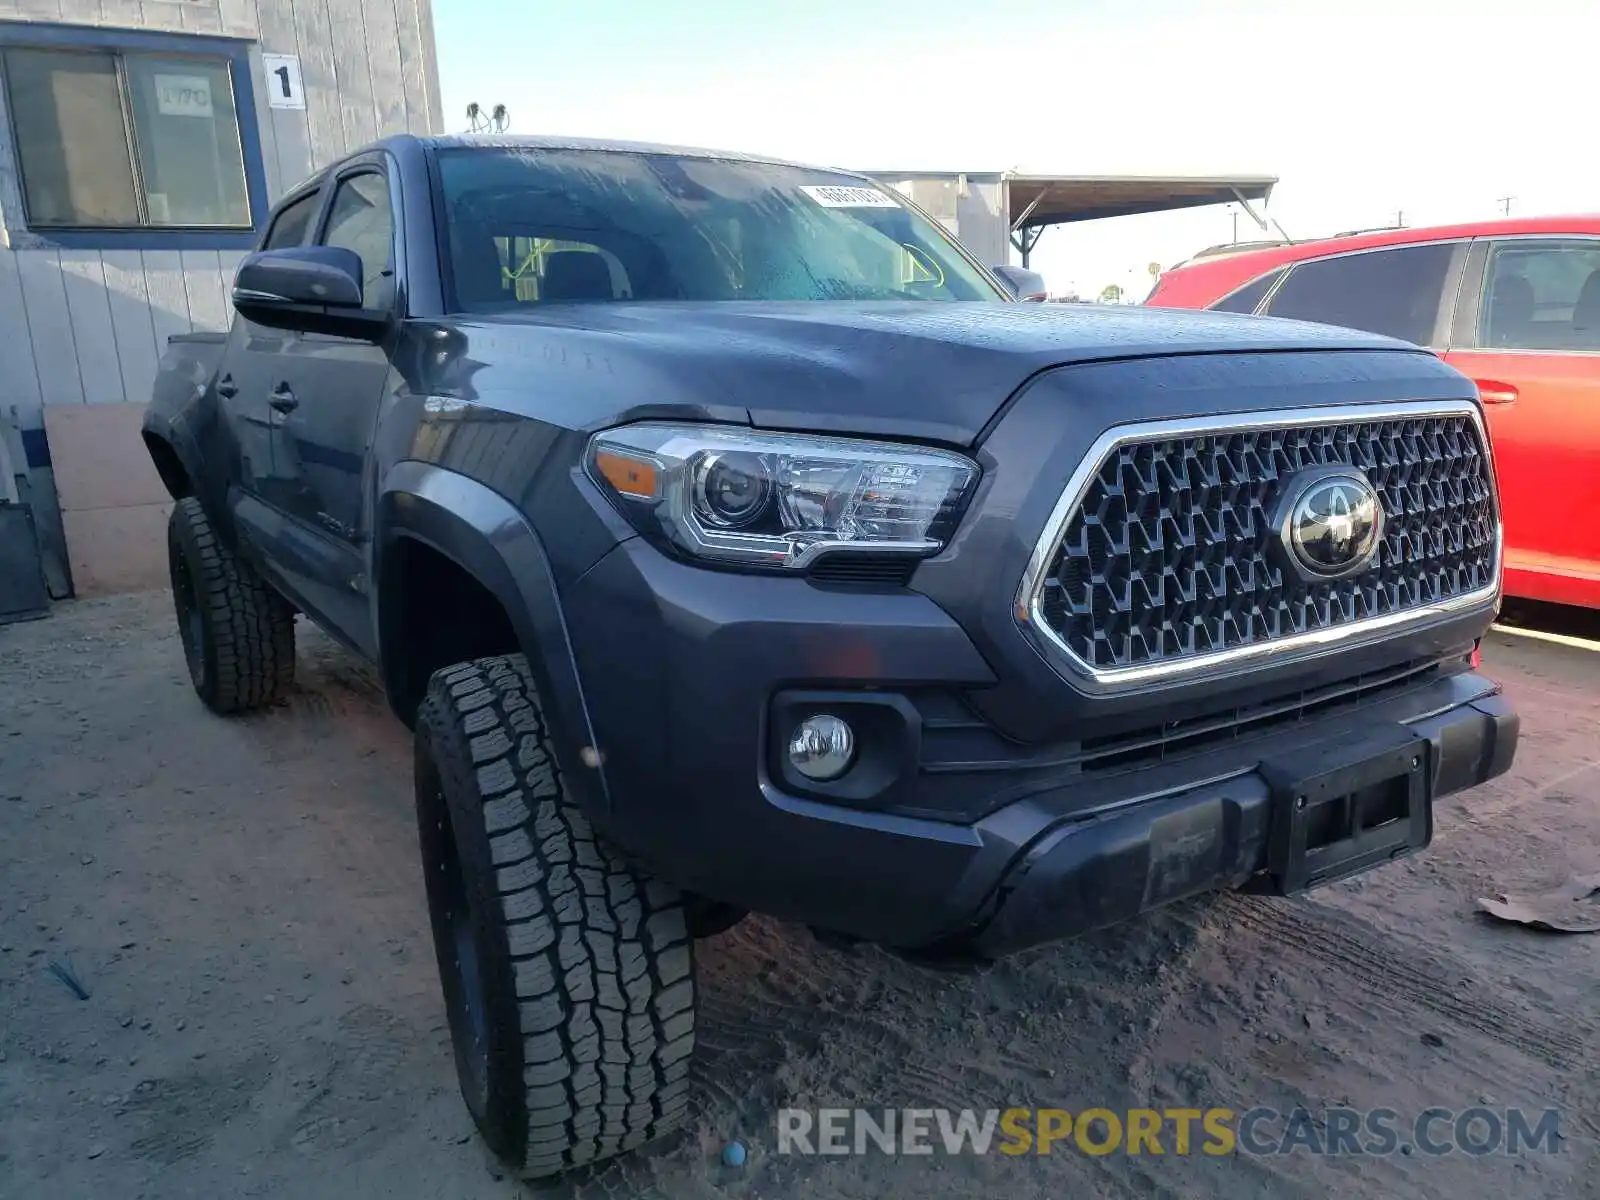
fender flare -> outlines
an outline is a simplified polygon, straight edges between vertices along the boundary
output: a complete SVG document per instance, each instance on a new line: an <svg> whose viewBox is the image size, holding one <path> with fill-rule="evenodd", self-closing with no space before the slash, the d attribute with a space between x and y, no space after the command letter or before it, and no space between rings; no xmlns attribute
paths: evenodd
<svg viewBox="0 0 1600 1200"><path fill-rule="evenodd" d="M202 483L205 477L202 468L202 459L197 446L183 422L173 420L170 416L151 407L144 414L141 424L141 434L148 439L155 439L170 448L187 476L194 495L203 495ZM181 498L173 480L169 479L158 460L155 464L163 485L175 500Z"/></svg>
<svg viewBox="0 0 1600 1200"><path fill-rule="evenodd" d="M403 537L414 539L454 562L495 596L510 619L517 641L527 658L558 745L579 754L595 740L556 583L542 541L523 515L503 496L468 476L428 463L406 459L392 466L379 487L376 509L375 583L382 578L382 560L387 548ZM602 816L611 810L602 770L570 754L561 766L583 809ZM391 648L385 645L381 614L376 612L380 662L387 680ZM382 602L375 588L374 606Z"/></svg>

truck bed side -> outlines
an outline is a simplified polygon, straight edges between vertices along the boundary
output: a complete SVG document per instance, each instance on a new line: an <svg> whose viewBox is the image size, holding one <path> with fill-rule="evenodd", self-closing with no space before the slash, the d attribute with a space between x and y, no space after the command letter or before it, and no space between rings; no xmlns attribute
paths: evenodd
<svg viewBox="0 0 1600 1200"><path fill-rule="evenodd" d="M202 431L215 412L212 388L229 339L226 333L198 332L170 336L161 360L142 428L143 437L165 487L175 500L202 490L204 460L200 452Z"/></svg>

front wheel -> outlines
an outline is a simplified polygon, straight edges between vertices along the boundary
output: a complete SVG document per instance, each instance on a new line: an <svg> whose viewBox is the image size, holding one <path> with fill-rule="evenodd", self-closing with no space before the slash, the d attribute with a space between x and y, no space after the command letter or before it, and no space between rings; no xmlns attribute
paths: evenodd
<svg viewBox="0 0 1600 1200"><path fill-rule="evenodd" d="M500 1158L527 1178L548 1176L643 1145L677 1127L686 1116L695 1020L693 954L682 893L637 871L597 839L586 818L567 796L526 660L516 655L460 663L433 675L415 727L415 783L420 839L434 940L462 1094L481 1135Z"/></svg>

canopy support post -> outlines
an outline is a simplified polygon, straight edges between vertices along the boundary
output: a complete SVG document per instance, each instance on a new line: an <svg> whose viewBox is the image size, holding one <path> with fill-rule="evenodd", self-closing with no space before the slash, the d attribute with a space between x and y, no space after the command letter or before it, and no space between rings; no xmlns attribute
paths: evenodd
<svg viewBox="0 0 1600 1200"><path fill-rule="evenodd" d="M1230 190L1241 207L1263 232L1270 232L1269 222L1255 210L1251 203L1237 187L1231 187Z"/></svg>
<svg viewBox="0 0 1600 1200"><path fill-rule="evenodd" d="M1034 198L1010 224L1010 243L1021 253L1021 264L1025 269L1028 265L1030 253L1043 231L1044 226L1025 227L1025 223L1044 198L1045 193L1042 189Z"/></svg>
<svg viewBox="0 0 1600 1200"><path fill-rule="evenodd" d="M1031 252L1047 226L1041 225L1017 229L1013 232L1010 239L1012 245L1021 253L1021 264L1024 268L1028 267Z"/></svg>

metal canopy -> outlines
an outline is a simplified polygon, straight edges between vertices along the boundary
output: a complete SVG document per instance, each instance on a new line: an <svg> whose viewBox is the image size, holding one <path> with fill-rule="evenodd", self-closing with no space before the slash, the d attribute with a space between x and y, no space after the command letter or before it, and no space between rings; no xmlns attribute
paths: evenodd
<svg viewBox="0 0 1600 1200"><path fill-rule="evenodd" d="M968 183L1000 184L999 218L1003 218L1012 245L1021 252L1023 266L1044 229L1053 225L1111 217L1237 202L1264 231L1270 227L1252 203L1267 200L1278 179L1263 175L1185 176L1106 176L1037 174L1018 171L992 172L912 170L875 170L864 173L881 180L899 182L930 180L950 183L964 189Z"/></svg>
<svg viewBox="0 0 1600 1200"><path fill-rule="evenodd" d="M1236 202L1265 230L1266 223L1251 206L1253 201L1267 201L1278 179L1268 176L1194 177L1128 177L1028 175L1009 173L1003 176L1011 241L1021 254L1023 265L1045 229L1053 225L1104 218Z"/></svg>

